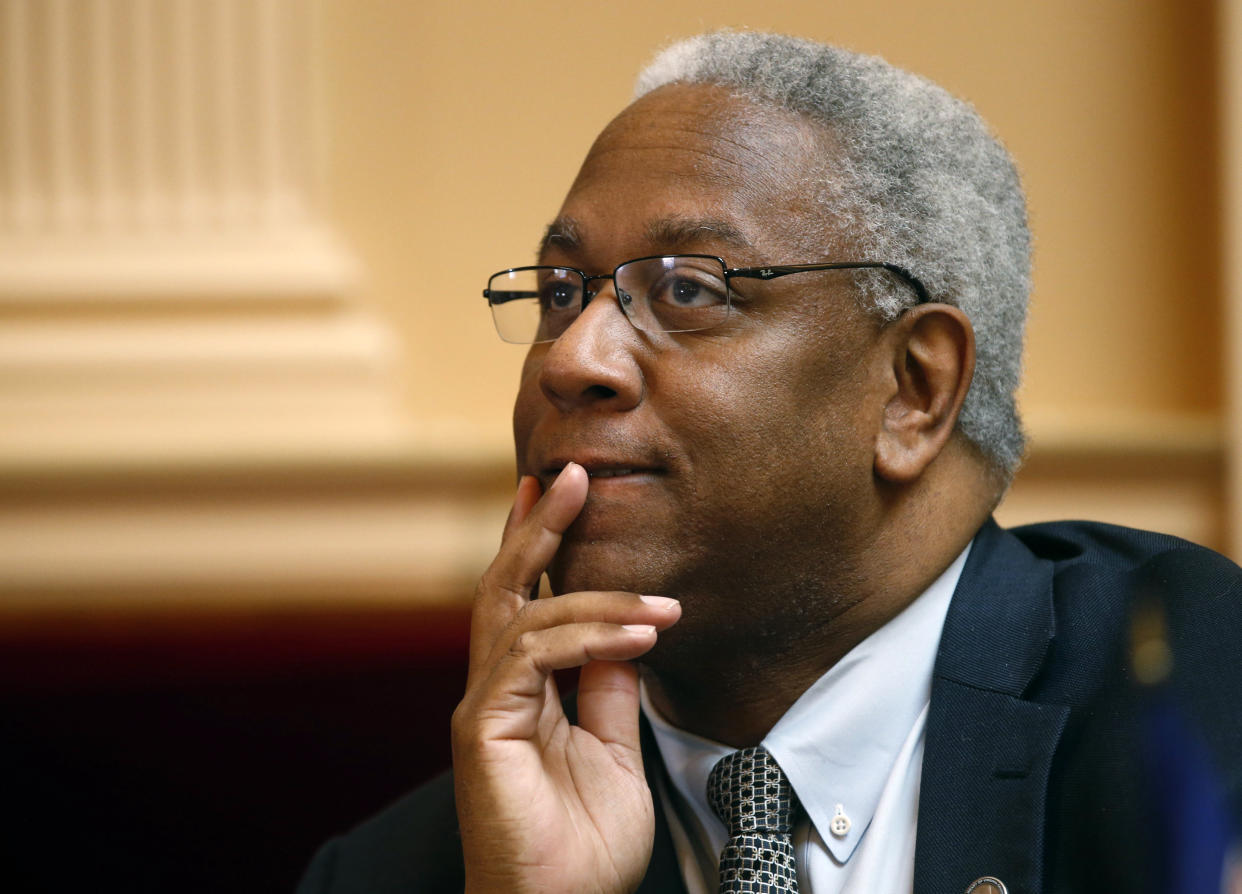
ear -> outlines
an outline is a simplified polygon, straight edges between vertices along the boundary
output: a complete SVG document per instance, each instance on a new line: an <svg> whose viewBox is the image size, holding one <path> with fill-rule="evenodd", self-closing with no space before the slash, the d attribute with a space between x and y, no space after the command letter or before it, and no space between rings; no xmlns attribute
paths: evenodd
<svg viewBox="0 0 1242 894"><path fill-rule="evenodd" d="M973 328L967 316L957 307L936 303L913 307L888 327L889 357L891 361L890 389L876 443L874 469L880 478L895 484L905 484L916 480L940 453L952 435L964 400L973 376L975 353Z"/></svg>

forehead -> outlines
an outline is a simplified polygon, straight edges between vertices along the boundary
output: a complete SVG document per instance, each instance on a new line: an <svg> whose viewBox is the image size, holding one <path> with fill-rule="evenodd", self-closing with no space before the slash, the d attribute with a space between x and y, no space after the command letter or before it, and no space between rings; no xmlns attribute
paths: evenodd
<svg viewBox="0 0 1242 894"><path fill-rule="evenodd" d="M668 85L640 98L607 126L593 145L564 203L559 220L573 222L565 242L582 249L624 243L632 250L663 250L682 246L659 244L662 236L702 233L704 242L724 243L731 251L749 245L757 255L780 250L809 222L817 170L821 168L828 136L819 126L796 114L766 107L720 86ZM692 222L687 227L667 226L670 221Z"/></svg>

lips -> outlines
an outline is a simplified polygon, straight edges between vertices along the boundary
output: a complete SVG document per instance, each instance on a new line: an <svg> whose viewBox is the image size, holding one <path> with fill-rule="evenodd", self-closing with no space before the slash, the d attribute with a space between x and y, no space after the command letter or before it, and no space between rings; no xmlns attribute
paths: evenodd
<svg viewBox="0 0 1242 894"><path fill-rule="evenodd" d="M627 459L621 460L570 457L565 459L558 459L543 465L540 476L545 486L550 486L568 462L575 462L586 470L590 479L595 480L617 479L638 476L663 475L667 470L660 467Z"/></svg>
<svg viewBox="0 0 1242 894"><path fill-rule="evenodd" d="M590 478L606 478L645 473L660 473L664 470L651 467L635 465L591 464L575 460L571 460L586 470ZM563 470L565 463L559 463L547 466L543 473L553 479Z"/></svg>

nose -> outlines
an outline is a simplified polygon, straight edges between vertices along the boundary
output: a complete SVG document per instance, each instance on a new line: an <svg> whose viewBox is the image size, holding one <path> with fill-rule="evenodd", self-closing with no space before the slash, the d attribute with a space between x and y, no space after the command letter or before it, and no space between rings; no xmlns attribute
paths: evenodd
<svg viewBox="0 0 1242 894"><path fill-rule="evenodd" d="M641 402L644 391L644 379L637 355L642 348L640 336L621 309L615 289L610 282L602 282L598 291L568 328L548 348L539 371L539 384L543 393L552 404L563 412L589 408L622 412L633 408Z"/></svg>

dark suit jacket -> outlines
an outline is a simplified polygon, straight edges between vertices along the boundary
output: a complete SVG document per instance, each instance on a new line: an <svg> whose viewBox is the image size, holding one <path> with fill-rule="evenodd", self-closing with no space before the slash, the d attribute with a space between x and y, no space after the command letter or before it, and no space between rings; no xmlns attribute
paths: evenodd
<svg viewBox="0 0 1242 894"><path fill-rule="evenodd" d="M948 612L935 665L924 752L915 864L916 893L957 894L982 875L1000 878L1012 894L1038 892L1137 892L1153 890L1168 852L1165 835L1177 820L1149 802L1151 770L1143 761L1144 723L1151 694L1132 683L1126 670L1132 599L1158 598L1166 617L1175 670L1163 690L1203 742L1237 817L1242 804L1242 571L1223 557L1175 538L1105 525L1057 522L1004 531L990 521L978 534ZM384 812L320 849L301 883L300 894L462 891L463 879L450 776L445 775L407 796ZM641 894L685 894L663 812L657 804L655 844ZM643 727L648 780L662 770L650 732Z"/></svg>

